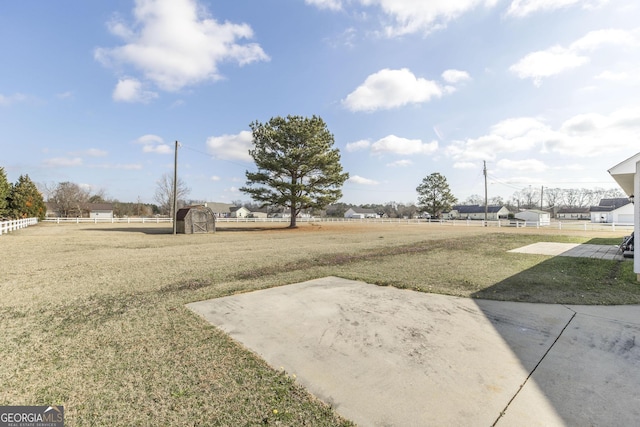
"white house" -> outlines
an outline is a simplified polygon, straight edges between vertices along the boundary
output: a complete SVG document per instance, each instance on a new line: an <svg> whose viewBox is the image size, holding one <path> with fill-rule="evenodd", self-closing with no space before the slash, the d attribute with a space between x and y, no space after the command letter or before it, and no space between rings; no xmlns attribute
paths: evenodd
<svg viewBox="0 0 640 427"><path fill-rule="evenodd" d="M203 206L210 208L214 213L217 218L225 218L230 217L230 213L231 213L230 209L236 206L235 205L226 203L214 202L205 202Z"/></svg>
<svg viewBox="0 0 640 427"><path fill-rule="evenodd" d="M89 218L114 218L114 209L112 203L87 203L86 208L89 212Z"/></svg>
<svg viewBox="0 0 640 427"><path fill-rule="evenodd" d="M526 210L515 214L515 218L525 221L527 223L534 223L541 226L550 226L550 213L545 211L537 210L531 210Z"/></svg>
<svg viewBox="0 0 640 427"><path fill-rule="evenodd" d="M239 207L233 206L235 207L230 208L230 217L233 218L247 218L252 213L247 208L243 207Z"/></svg>
<svg viewBox="0 0 640 427"><path fill-rule="evenodd" d="M345 218L361 219L370 218L379 218L379 215L374 210L370 209L363 208L357 207L352 207L347 210L344 215Z"/></svg>
<svg viewBox="0 0 640 427"><path fill-rule="evenodd" d="M556 218L559 220L587 220L591 219L590 211L589 208L559 208L556 214Z"/></svg>
<svg viewBox="0 0 640 427"><path fill-rule="evenodd" d="M251 211L249 215L252 218L267 218L268 216L268 212L265 210L253 210L255 211Z"/></svg>
<svg viewBox="0 0 640 427"><path fill-rule="evenodd" d="M443 218L448 219L460 219L483 220L485 219L485 206L477 205L455 205L450 212L443 213ZM486 218L489 220L507 219L510 212L505 206L491 205L486 208L487 213Z"/></svg>
<svg viewBox="0 0 640 427"><path fill-rule="evenodd" d="M628 198L607 198L601 200L598 206L592 206L590 209L592 223L617 223L634 224L634 206Z"/></svg>

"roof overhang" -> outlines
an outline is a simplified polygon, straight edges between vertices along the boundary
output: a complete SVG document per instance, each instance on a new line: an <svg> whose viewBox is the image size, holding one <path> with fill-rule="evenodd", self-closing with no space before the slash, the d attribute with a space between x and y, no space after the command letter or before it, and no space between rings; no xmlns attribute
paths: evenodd
<svg viewBox="0 0 640 427"><path fill-rule="evenodd" d="M622 189L628 197L634 195L634 179L636 172L636 165L640 160L640 153L637 154L622 162L608 170L609 173Z"/></svg>

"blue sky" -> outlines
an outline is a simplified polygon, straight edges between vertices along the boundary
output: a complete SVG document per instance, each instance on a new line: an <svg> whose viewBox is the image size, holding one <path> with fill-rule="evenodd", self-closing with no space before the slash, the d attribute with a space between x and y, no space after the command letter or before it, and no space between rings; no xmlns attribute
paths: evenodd
<svg viewBox="0 0 640 427"><path fill-rule="evenodd" d="M42 1L26 0L0 4L0 162L12 182L25 173L36 183L50 185L69 180L119 200L152 202L158 179L173 168L173 142L179 140L179 174L191 189L191 199L226 202L249 199L237 190L245 183L245 171L255 169L247 150L251 147L250 123L281 115L320 116L327 122L350 178L343 187L343 203L415 202L415 189L424 177L436 171L444 175L458 199L485 192L481 165L486 161L489 174L489 195L507 198L523 187L617 188L606 170L640 151L640 2L629 0L240 0L229 1L181 0Z"/></svg>

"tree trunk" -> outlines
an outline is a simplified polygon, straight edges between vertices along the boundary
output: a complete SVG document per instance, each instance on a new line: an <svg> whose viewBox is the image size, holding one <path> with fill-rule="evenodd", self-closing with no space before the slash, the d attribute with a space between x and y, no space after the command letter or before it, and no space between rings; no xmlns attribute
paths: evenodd
<svg viewBox="0 0 640 427"><path fill-rule="evenodd" d="M296 222L296 210L294 206L292 206L290 210L291 219L290 220L290 224L289 228L295 228L297 227Z"/></svg>

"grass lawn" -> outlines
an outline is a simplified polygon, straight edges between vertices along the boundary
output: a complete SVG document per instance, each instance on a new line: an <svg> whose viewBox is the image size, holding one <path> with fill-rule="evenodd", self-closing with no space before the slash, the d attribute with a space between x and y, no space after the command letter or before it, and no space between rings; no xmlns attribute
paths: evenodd
<svg viewBox="0 0 640 427"><path fill-rule="evenodd" d="M286 373L274 369L185 308L186 303L332 275L374 283L458 296L534 302L585 304L640 304L640 290L631 262L608 261L507 253L511 249L541 241L618 244L624 232L618 233L486 228L427 225L322 223L302 225L296 229L221 226L215 235L171 235L171 227L152 225L41 224L0 237L3 259L0 274L0 320L3 328L0 337L0 405L29 405L64 404L68 426L121 425L292 425L334 426L351 424L305 391Z"/></svg>

